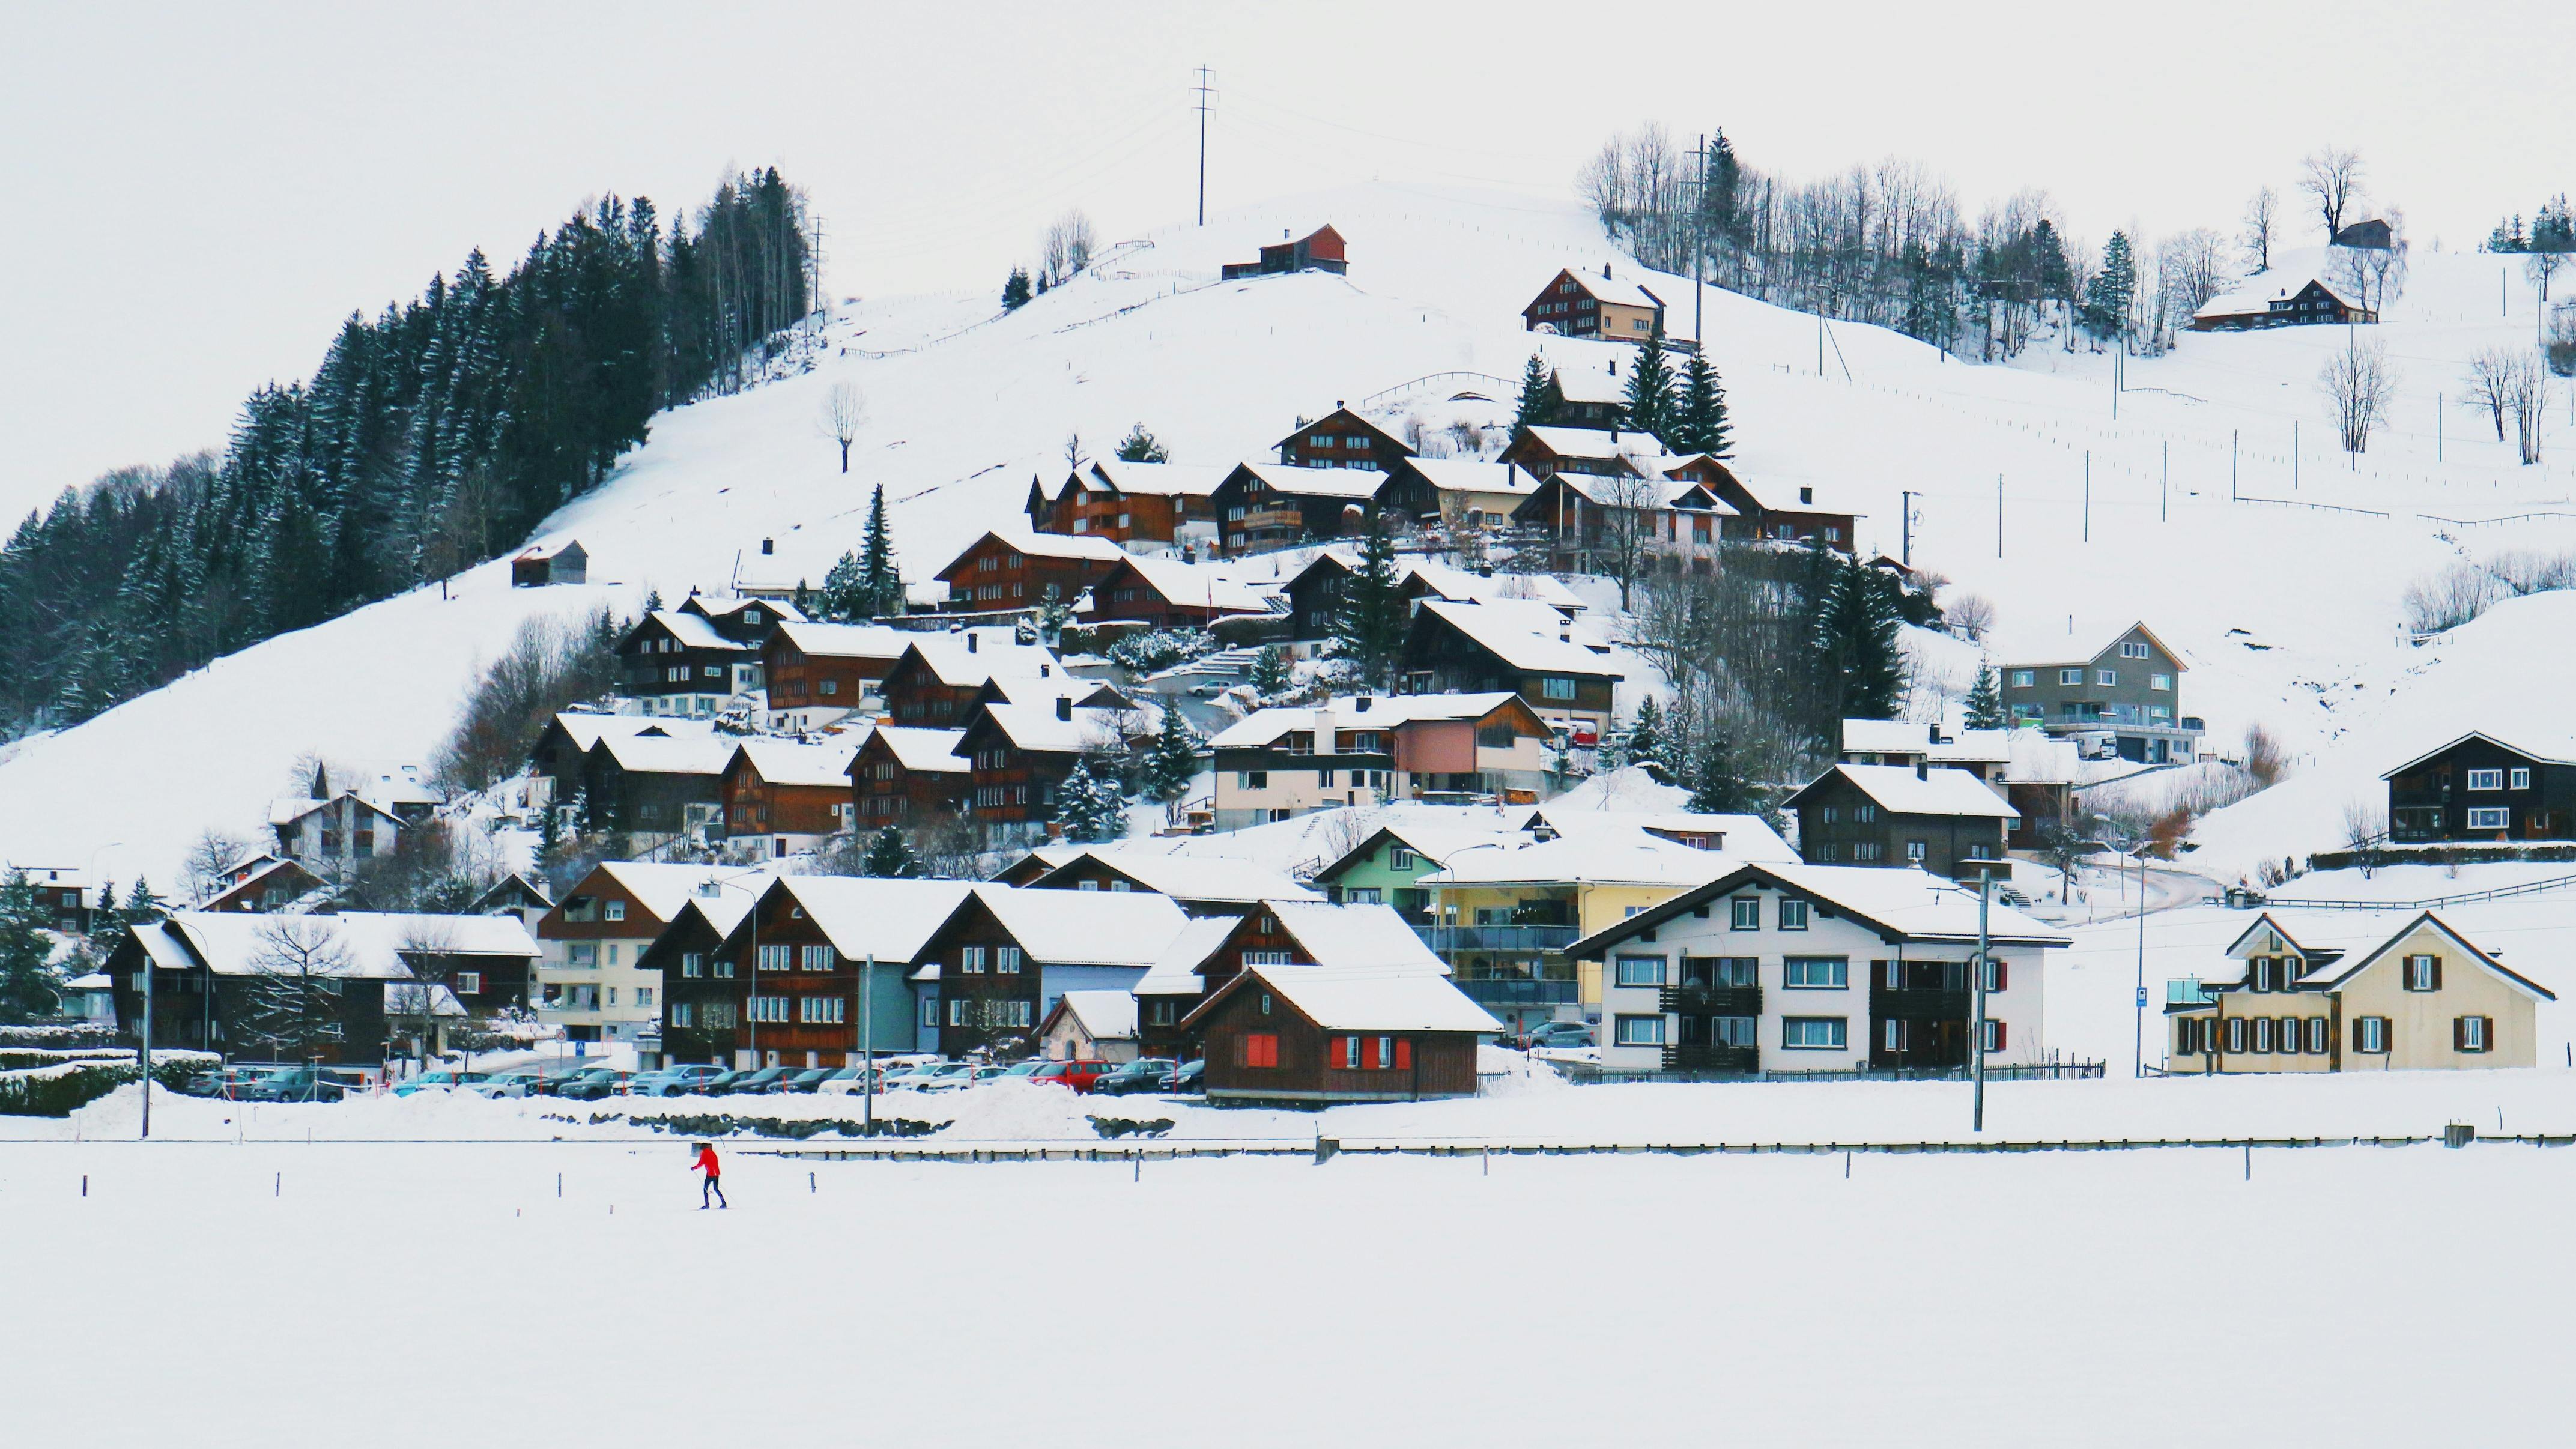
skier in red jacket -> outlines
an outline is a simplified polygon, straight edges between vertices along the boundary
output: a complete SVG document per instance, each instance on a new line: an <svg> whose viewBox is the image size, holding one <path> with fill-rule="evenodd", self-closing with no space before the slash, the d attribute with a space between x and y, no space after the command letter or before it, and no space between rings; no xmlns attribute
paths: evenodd
<svg viewBox="0 0 2576 1449"><path fill-rule="evenodd" d="M710 1143L701 1142L696 1144L696 1155L691 1164L691 1170L703 1171L701 1211L709 1207L708 1197L712 1195L714 1207L721 1209L729 1207L724 1197L720 1183L721 1170L715 1153Z"/></svg>

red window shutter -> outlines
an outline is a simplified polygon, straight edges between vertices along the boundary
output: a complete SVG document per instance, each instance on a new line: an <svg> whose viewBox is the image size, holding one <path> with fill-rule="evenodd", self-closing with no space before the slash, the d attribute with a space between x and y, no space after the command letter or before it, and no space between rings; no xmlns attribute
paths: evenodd
<svg viewBox="0 0 2576 1449"><path fill-rule="evenodd" d="M1994 980L1990 990L1999 992L2005 990L2008 980L2008 963L1997 958L1993 963Z"/></svg>
<svg viewBox="0 0 2576 1449"><path fill-rule="evenodd" d="M1395 1043L1395 1067L1400 1070L1410 1070L1412 1066L1412 1053L1411 1048L1413 1044L1409 1038L1398 1038Z"/></svg>
<svg viewBox="0 0 2576 1449"><path fill-rule="evenodd" d="M2467 1018L2463 1017L2454 1019L2453 1048L2455 1052L2463 1050L2465 1045Z"/></svg>
<svg viewBox="0 0 2576 1449"><path fill-rule="evenodd" d="M1361 1038L1361 1058L1359 1064L1363 1070L1374 1070L1380 1066L1379 1055L1380 1038Z"/></svg>
<svg viewBox="0 0 2576 1449"><path fill-rule="evenodd" d="M1993 1051L2000 1052L2007 1049L2007 1023L1999 1020L1991 1023L1994 1037Z"/></svg>

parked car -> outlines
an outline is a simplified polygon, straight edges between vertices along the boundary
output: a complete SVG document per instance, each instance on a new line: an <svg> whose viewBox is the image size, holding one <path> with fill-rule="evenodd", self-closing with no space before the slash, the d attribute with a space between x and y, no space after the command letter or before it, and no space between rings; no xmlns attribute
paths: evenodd
<svg viewBox="0 0 2576 1449"><path fill-rule="evenodd" d="M346 1088L312 1067L280 1067L257 1079L239 1093L241 1100L256 1102L336 1102L345 1098Z"/></svg>
<svg viewBox="0 0 2576 1449"><path fill-rule="evenodd" d="M1527 1048L1577 1048L1594 1046L1596 1042L1592 1029L1584 1023L1569 1021L1551 1021L1538 1024L1526 1035Z"/></svg>
<svg viewBox="0 0 2576 1449"><path fill-rule="evenodd" d="M771 1066L740 1074L736 1079L719 1088L710 1086L710 1091L720 1090L728 1092L750 1094L769 1094L784 1090L783 1083L802 1069L779 1066Z"/></svg>
<svg viewBox="0 0 2576 1449"><path fill-rule="evenodd" d="M523 1098L535 1094L542 1073L532 1067L501 1072L469 1085L467 1090L488 1098Z"/></svg>
<svg viewBox="0 0 2576 1449"><path fill-rule="evenodd" d="M1090 1090L1098 1094L1121 1095L1156 1091L1161 1078L1172 1071L1177 1064L1172 1059L1142 1058L1121 1065L1095 1079Z"/></svg>
<svg viewBox="0 0 2576 1449"><path fill-rule="evenodd" d="M631 1080L630 1089L635 1095L666 1096L679 1095L699 1090L704 1082L719 1077L733 1075L727 1069L709 1064L692 1064L669 1067L657 1072L641 1074Z"/></svg>
<svg viewBox="0 0 2576 1449"><path fill-rule="evenodd" d="M777 1090L781 1092L811 1094L816 1093L824 1081L835 1075L835 1069L815 1067L791 1071L778 1085Z"/></svg>
<svg viewBox="0 0 2576 1449"><path fill-rule="evenodd" d="M467 1087L489 1080L489 1074L450 1070L440 1070L421 1074L396 1084L392 1090L396 1096L406 1097L430 1090L451 1091L460 1087Z"/></svg>
<svg viewBox="0 0 2576 1449"><path fill-rule="evenodd" d="M739 1090L741 1082L753 1075L752 1069L720 1069L712 1075L696 1078L684 1089L691 1094L706 1095L729 1094Z"/></svg>
<svg viewBox="0 0 2576 1449"><path fill-rule="evenodd" d="M1196 1094L1203 1090L1205 1060L1201 1057L1183 1065L1177 1070L1158 1079L1157 1091L1170 1094Z"/></svg>
<svg viewBox="0 0 2576 1449"><path fill-rule="evenodd" d="M955 1064L934 1059L918 1063L908 1069L891 1075L888 1079L889 1088L921 1089L944 1069Z"/></svg>
<svg viewBox="0 0 2576 1449"><path fill-rule="evenodd" d="M971 1085L979 1068L972 1062L947 1062L938 1064L917 1082L918 1089L925 1091L940 1091L961 1089Z"/></svg>
<svg viewBox="0 0 2576 1449"><path fill-rule="evenodd" d="M573 1100L597 1100L626 1092L637 1078L634 1073L614 1068L596 1067L586 1069L571 1076L553 1080L546 1089L550 1094Z"/></svg>
<svg viewBox="0 0 2576 1449"><path fill-rule="evenodd" d="M1092 1061L1046 1061L1030 1074L1031 1080L1067 1086L1079 1093L1091 1093L1096 1083L1115 1069L1115 1064Z"/></svg>
<svg viewBox="0 0 2576 1449"><path fill-rule="evenodd" d="M1005 1068L996 1075L1000 1078L1018 1080L1030 1079L1041 1069L1048 1064L1044 1058L1029 1058ZM977 1080L987 1080L980 1071Z"/></svg>

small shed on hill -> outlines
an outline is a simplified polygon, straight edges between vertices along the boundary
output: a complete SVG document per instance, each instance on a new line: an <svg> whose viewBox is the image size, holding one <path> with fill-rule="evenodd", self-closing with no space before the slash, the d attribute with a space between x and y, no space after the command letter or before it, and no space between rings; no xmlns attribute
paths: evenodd
<svg viewBox="0 0 2576 1449"><path fill-rule="evenodd" d="M1250 276L1316 270L1347 274L1347 264L1344 238L1328 223L1302 238L1290 240L1283 230L1283 241L1261 247L1257 262L1223 264L1220 279L1229 280Z"/></svg>
<svg viewBox="0 0 2576 1449"><path fill-rule="evenodd" d="M566 540L559 543L532 546L513 558L511 580L513 587L530 587L554 584L581 584L586 582L587 553L577 540Z"/></svg>

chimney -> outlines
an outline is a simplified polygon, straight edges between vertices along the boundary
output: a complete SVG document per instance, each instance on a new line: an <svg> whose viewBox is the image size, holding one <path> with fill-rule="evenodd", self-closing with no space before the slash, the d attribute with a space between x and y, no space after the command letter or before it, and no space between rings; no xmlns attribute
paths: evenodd
<svg viewBox="0 0 2576 1449"><path fill-rule="evenodd" d="M1362 695L1357 697L1355 709L1356 713L1366 713L1371 709L1373 702L1373 696Z"/></svg>
<svg viewBox="0 0 2576 1449"><path fill-rule="evenodd" d="M1610 263L1605 261L1602 267L1602 276L1605 280L1610 279L1612 274Z"/></svg>
<svg viewBox="0 0 2576 1449"><path fill-rule="evenodd" d="M978 652L978 643L977 638L970 629L965 632L966 651L972 654Z"/></svg>
<svg viewBox="0 0 2576 1449"><path fill-rule="evenodd" d="M1927 757L1918 756L1915 761L1915 770L1918 780L1928 781L1928 761Z"/></svg>
<svg viewBox="0 0 2576 1449"><path fill-rule="evenodd" d="M1801 486L1799 491L1801 504L1813 504L1813 486Z"/></svg>
<svg viewBox="0 0 2576 1449"><path fill-rule="evenodd" d="M1041 678L1051 677L1051 665L1041 663L1040 668L1040 672Z"/></svg>
<svg viewBox="0 0 2576 1449"><path fill-rule="evenodd" d="M761 553L765 556L774 554L774 538L764 538L761 543Z"/></svg>
<svg viewBox="0 0 2576 1449"><path fill-rule="evenodd" d="M1055 702L1056 706L1055 712L1058 720L1069 722L1072 718L1073 700L1068 696L1058 696Z"/></svg>

